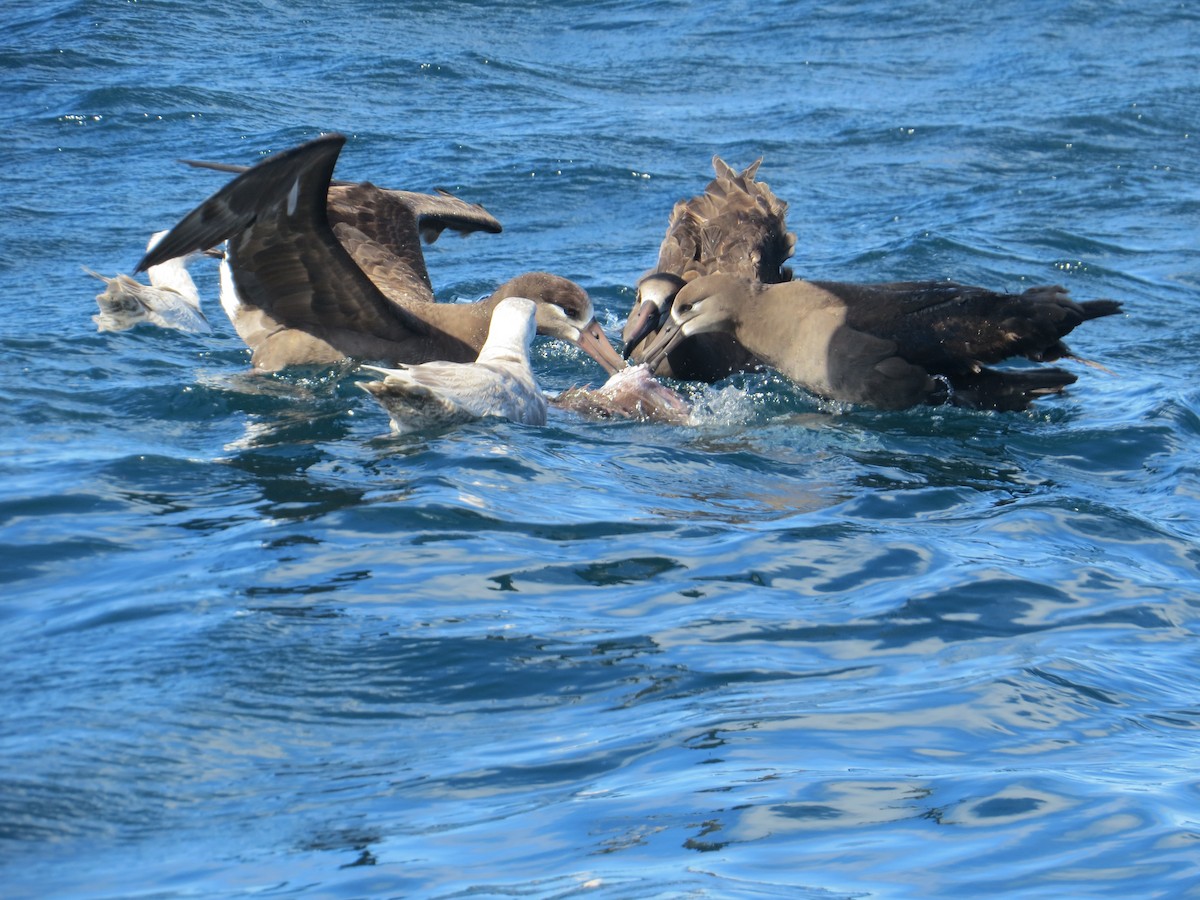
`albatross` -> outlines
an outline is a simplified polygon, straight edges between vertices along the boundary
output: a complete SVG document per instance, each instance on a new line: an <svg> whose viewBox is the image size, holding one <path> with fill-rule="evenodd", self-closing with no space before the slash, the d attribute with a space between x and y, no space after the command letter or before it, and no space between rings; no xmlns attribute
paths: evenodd
<svg viewBox="0 0 1200 900"><path fill-rule="evenodd" d="M403 433L447 426L491 416L531 425L542 425L546 423L547 403L530 368L529 351L535 332L536 303L526 298L510 297L499 302L494 309L487 338L475 361L471 363L435 361L392 369L366 365L361 368L383 374L383 380L358 383L360 387L376 398L389 414L393 431Z"/></svg>
<svg viewBox="0 0 1200 900"><path fill-rule="evenodd" d="M1017 295L948 282L861 284L798 280L779 284L762 284L718 273L699 278L684 286L675 297L670 318L644 356L652 367L682 341L699 334L728 333L756 357L811 392L827 399L888 409L949 402L964 407L1012 411L1026 409L1036 398L1062 392L1077 376L1059 367L996 369L990 365L1019 356L1038 363L1077 358L1061 340L1081 323L1121 312L1121 303L1107 299L1074 302L1062 286L1033 287Z"/></svg>
<svg viewBox="0 0 1200 900"><path fill-rule="evenodd" d="M238 333L251 349L254 367L271 372L293 365L332 364L348 358L410 364L439 360L472 363L484 345L494 309L504 298L521 296L536 302L537 332L578 345L611 373L625 366L596 321L591 300L578 284L545 272L529 272L508 281L482 302L458 304L436 303L411 228L393 228L398 203L406 220L416 220L418 231L478 230L478 221L437 209L413 211L410 199L392 196L381 199L374 185L364 189L376 205L346 200L347 215L340 215L330 197L332 174L346 137L335 132L273 155L243 171L190 213L138 263L137 271L225 241L229 277L228 310ZM342 186L350 198L355 185L332 183L335 201ZM371 207L372 217L355 213Z"/></svg>
<svg viewBox="0 0 1200 900"><path fill-rule="evenodd" d="M338 239L360 268L394 301L402 304L434 302L434 295L420 243L434 244L444 230L452 230L464 236L474 232L501 233L501 223L480 205L467 202L443 190L430 194L383 188L368 181L359 182L331 179L326 198L326 207L330 225ZM181 160L192 167L236 174L246 173L252 166L207 161Z"/></svg>
<svg viewBox="0 0 1200 900"><path fill-rule="evenodd" d="M635 363L646 361L646 352L670 313L673 298L684 284L703 275L723 273L764 283L789 282L793 273L784 264L794 250L795 236L786 229L787 204L777 198L766 183L755 181L761 158L738 174L717 155L712 160L715 176L702 195L675 203L655 268L639 280L636 301L624 327L625 357ZM758 361L728 332L695 334L675 345L654 367L656 375L713 383L735 372L754 368Z"/></svg>

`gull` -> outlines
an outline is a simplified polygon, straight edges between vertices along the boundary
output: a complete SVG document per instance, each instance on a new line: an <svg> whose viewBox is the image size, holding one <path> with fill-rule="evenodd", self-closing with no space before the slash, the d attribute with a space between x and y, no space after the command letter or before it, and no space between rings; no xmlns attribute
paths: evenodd
<svg viewBox="0 0 1200 900"><path fill-rule="evenodd" d="M536 327L536 303L528 298L510 297L501 301L494 309L487 338L475 361L470 363L434 361L396 368L387 368L365 365L361 368L383 374L382 380L358 383L360 387L376 398L389 414L393 432L404 433L439 428L487 417L497 417L528 425L542 425L546 423L547 403L530 368L529 351Z"/></svg>
<svg viewBox="0 0 1200 900"><path fill-rule="evenodd" d="M99 331L123 331L142 323L194 333L207 333L212 330L201 309L199 294L186 266L194 254L167 259L148 269L149 285L144 284L127 275L119 274L111 278L84 267L84 271L104 282L107 289L96 297L100 312L92 317ZM168 232L160 231L150 237L146 250L152 250Z"/></svg>

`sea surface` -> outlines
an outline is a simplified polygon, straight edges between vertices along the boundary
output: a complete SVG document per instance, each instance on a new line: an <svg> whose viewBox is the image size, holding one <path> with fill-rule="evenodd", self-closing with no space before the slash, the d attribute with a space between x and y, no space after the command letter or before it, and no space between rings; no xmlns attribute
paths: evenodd
<svg viewBox="0 0 1200 900"><path fill-rule="evenodd" d="M317 2L313 0L53 0L0 8L0 897L10 898L465 897L739 898L1200 897L1200 13L1194 3L1049 0L950 6L940 2ZM1078 383L1025 414L938 408L884 413L823 403L767 372L685 389L698 408L690 426L585 419L557 410L544 428L493 421L399 438L350 367L259 376L218 305L215 265L193 266L214 332L95 331L97 281L81 269L131 273L151 232L171 226L228 178L178 164L189 157L245 164L333 129L348 135L336 175L414 190L448 189L493 211L505 233L442 238L426 255L439 300L474 300L523 270L548 269L581 282L615 341L675 202L703 191L714 155L758 173L789 206L799 276L859 281L949 278L1011 292L1046 283L1125 302L1124 314L1088 323L1071 337ZM539 337L534 367L548 392L604 381L589 357Z"/></svg>

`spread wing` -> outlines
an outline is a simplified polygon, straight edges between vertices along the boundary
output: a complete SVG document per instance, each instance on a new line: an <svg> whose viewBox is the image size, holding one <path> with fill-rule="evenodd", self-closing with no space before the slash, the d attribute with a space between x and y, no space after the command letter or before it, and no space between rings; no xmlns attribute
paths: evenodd
<svg viewBox="0 0 1200 900"><path fill-rule="evenodd" d="M326 208L332 172L345 139L342 135L330 134L271 156L238 175L189 214L138 263L138 271L187 253L210 248L227 240L227 256L242 303L265 310L275 321L302 328L308 326L365 333L391 340L401 340L428 332L428 326L387 298L335 236Z"/></svg>
<svg viewBox="0 0 1200 900"><path fill-rule="evenodd" d="M787 204L777 198L765 183L754 181L761 159L738 174L718 157L713 157L715 176L700 196L675 204L661 248L656 271L674 273L686 279L719 272L765 283L774 283L790 280L791 274L784 264L794 251L795 235L787 231L786 218Z"/></svg>
<svg viewBox="0 0 1200 900"><path fill-rule="evenodd" d="M371 183L331 180L327 198L327 212L335 234L357 264L389 299L401 304L433 301L432 287L421 248L421 240L431 244L447 229L463 235L478 231L500 233L501 223L481 206L464 201L445 191L429 194L381 188ZM196 167L240 174L250 167L184 159L186 164Z"/></svg>
<svg viewBox="0 0 1200 900"><path fill-rule="evenodd" d="M336 235L357 263L386 296L398 303L432 302L434 298L421 247L421 240L431 244L447 229L463 234L479 231L499 234L502 225L482 207L463 201L447 193L432 195L380 188L368 182L331 185L328 196L328 214Z"/></svg>

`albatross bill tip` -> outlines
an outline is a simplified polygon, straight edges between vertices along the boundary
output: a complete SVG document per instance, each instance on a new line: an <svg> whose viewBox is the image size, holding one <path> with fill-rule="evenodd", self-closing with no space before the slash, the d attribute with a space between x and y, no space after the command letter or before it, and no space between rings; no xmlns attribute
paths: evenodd
<svg viewBox="0 0 1200 900"><path fill-rule="evenodd" d="M611 375L625 368L628 364L614 348L594 317L589 324L580 330L576 343L580 348L598 362L605 370L607 374Z"/></svg>
<svg viewBox="0 0 1200 900"><path fill-rule="evenodd" d="M672 319L667 319L656 338L641 356L641 362L649 367L651 372L655 371L668 354L685 336L680 326Z"/></svg>
<svg viewBox="0 0 1200 900"><path fill-rule="evenodd" d="M627 361L640 343L652 332L659 328L661 317L659 309L655 304L649 301L643 301L632 315L628 318L623 335L625 343L623 355Z"/></svg>

